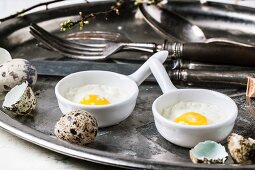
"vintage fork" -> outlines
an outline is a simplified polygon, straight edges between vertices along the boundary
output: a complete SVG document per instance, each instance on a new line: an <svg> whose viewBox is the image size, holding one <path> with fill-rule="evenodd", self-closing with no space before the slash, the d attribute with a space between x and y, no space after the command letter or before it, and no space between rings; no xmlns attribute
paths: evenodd
<svg viewBox="0 0 255 170"><path fill-rule="evenodd" d="M92 60L104 59L113 54L125 48L126 49L138 50L152 53L158 51L159 51L161 47L155 43L139 43L121 42L107 41L107 43L98 43L100 44L94 43L92 44L76 42L63 39L51 34L42 28L35 24L31 24L30 28L30 32L38 41L43 43L47 49L51 49L60 53L68 57L81 59ZM95 38L96 40L100 40L100 36L99 38ZM111 35L111 38L113 38L113 35Z"/></svg>
<svg viewBox="0 0 255 170"><path fill-rule="evenodd" d="M81 59L92 60L105 59L111 55L120 51L128 47L129 48L150 52L156 52L162 50L167 50L169 53L169 59L184 59L203 62L219 64L224 64L250 66L255 66L255 59L254 55L255 51L255 47L248 47L242 46L221 44L207 43L181 43L177 42L171 43L166 40L163 44L149 43L138 43L120 42L106 41L100 44L94 43L89 43L75 42L63 39L53 35L33 23L30 28L31 34L38 40L43 43L48 48L57 51L64 56Z"/></svg>

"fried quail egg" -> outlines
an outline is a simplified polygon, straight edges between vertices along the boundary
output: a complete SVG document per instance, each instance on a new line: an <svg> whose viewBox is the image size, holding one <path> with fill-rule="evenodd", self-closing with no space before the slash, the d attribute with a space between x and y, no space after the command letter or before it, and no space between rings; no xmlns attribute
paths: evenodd
<svg viewBox="0 0 255 170"><path fill-rule="evenodd" d="M89 84L76 88L71 88L65 93L64 97L70 101L81 104L86 105L93 105L97 106L102 105L107 105L119 102L125 99L127 95L127 93L120 88L118 87L103 85L93 84Z"/></svg>
<svg viewBox="0 0 255 170"><path fill-rule="evenodd" d="M248 164L255 163L255 140L251 138L244 138L243 136L233 133L228 137L227 142L228 140L228 148L231 155L231 156L236 163L243 164Z"/></svg>
<svg viewBox="0 0 255 170"><path fill-rule="evenodd" d="M66 114L61 117L60 120L56 123L54 132L57 137L63 140L65 140L69 142L78 144L83 145L90 143L94 140L97 134L98 129L98 125L96 120L89 112L82 110L76 110L78 111L73 111Z"/></svg>
<svg viewBox="0 0 255 170"><path fill-rule="evenodd" d="M201 142L196 145L195 147L190 150L190 157L193 163L199 163L216 164L223 163L227 160L228 156L228 154L226 151L224 146L213 141L208 141L210 140L202 142Z"/></svg>
<svg viewBox="0 0 255 170"><path fill-rule="evenodd" d="M187 125L196 126L206 125L215 123L220 121L225 118L225 114L221 114L221 112L219 108L215 105L197 102L185 102L181 101L174 105L163 109L162 116L173 121L173 122Z"/></svg>
<svg viewBox="0 0 255 170"><path fill-rule="evenodd" d="M36 105L36 99L31 87L28 86L28 82L24 82L20 85L18 85L11 89L6 95L2 106L3 108L14 112L19 115L25 115L29 114L35 109Z"/></svg>

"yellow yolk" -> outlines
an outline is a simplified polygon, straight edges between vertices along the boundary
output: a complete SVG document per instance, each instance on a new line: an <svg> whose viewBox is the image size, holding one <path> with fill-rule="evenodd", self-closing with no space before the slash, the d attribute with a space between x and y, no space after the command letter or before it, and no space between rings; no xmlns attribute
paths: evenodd
<svg viewBox="0 0 255 170"><path fill-rule="evenodd" d="M89 105L107 105L111 103L105 98L97 95L91 94L92 95L88 95L88 96L83 98L80 102L80 104Z"/></svg>
<svg viewBox="0 0 255 170"><path fill-rule="evenodd" d="M177 116L174 120L174 122L179 123L184 123L184 124L197 126L202 125L207 125L208 123L207 118L204 116L198 113L194 112L187 112L183 114L178 117Z"/></svg>

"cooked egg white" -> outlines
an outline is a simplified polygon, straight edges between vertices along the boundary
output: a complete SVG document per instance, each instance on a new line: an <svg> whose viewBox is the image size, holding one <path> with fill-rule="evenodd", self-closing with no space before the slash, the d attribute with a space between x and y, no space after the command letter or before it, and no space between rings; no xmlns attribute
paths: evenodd
<svg viewBox="0 0 255 170"><path fill-rule="evenodd" d="M205 125L216 123L220 121L225 118L225 114L221 112L220 108L215 105L197 102L184 102L182 101L172 106L163 109L162 114L165 118L169 119L177 123L196 126Z"/></svg>
<svg viewBox="0 0 255 170"><path fill-rule="evenodd" d="M103 85L93 84L89 84L76 88L72 88L68 89L64 96L67 99L73 102L86 105L107 105L119 102L123 100L127 97L127 93L122 89L118 87L112 86Z"/></svg>

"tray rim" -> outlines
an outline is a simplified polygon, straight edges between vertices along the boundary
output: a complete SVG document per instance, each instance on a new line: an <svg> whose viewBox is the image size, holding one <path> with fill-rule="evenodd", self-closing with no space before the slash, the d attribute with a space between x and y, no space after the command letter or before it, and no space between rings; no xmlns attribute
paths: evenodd
<svg viewBox="0 0 255 170"><path fill-rule="evenodd" d="M209 168L211 169L215 168L224 169L253 169L255 165L245 165L233 164L217 165L199 164L195 164L191 162L166 162L154 161L150 159L137 158L133 159L120 155L94 149L88 148L86 146L82 148L77 145L71 144L67 142L59 140L54 136L45 134L29 127L12 118L2 111L0 109L0 127L12 134L22 139L52 151L72 157L80 159L97 163L119 167L132 168L150 169L173 168L200 168L205 169ZM30 13L21 17L11 19L4 22L0 24L0 31L7 31L7 36L15 31L25 27L29 26L29 18L34 18L30 16L34 16L39 17L44 14L47 15L48 12L58 12L59 10L63 10L70 9L74 7L78 7L83 4L75 4L71 5L68 5L57 7L51 9ZM102 0L97 2L90 2L88 7L91 6L96 6L106 4L104 3L112 4L115 0ZM37 22L40 21L40 22L45 21L38 18Z"/></svg>
<svg viewBox="0 0 255 170"><path fill-rule="evenodd" d="M151 169L166 168L169 166L172 168L205 168L234 169L238 169L240 168L245 169L249 169L254 168L254 165L246 165L230 164L220 165L196 164L189 162L177 162L173 163L173 162L169 163L165 162L155 161L148 159L137 158L135 159L128 158L124 156L117 156L117 154L110 153L103 151L98 150L85 147L85 146L81 148L80 146L63 141L58 139L52 135L47 135L41 132L24 125L18 121L12 118L0 110L0 127L12 134L22 139L52 151L72 157L84 160L102 164L115 166L119 167L134 168Z"/></svg>

